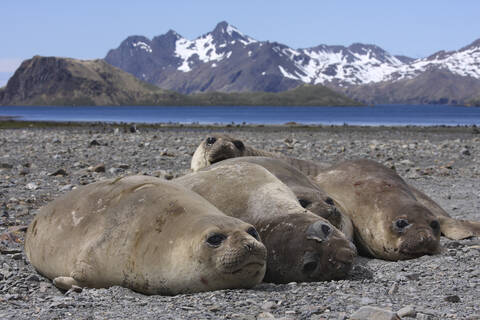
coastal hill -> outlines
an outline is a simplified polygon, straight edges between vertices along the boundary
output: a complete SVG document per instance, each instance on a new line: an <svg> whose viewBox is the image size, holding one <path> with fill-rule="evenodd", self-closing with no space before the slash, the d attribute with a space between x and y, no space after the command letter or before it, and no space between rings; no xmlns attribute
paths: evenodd
<svg viewBox="0 0 480 320"><path fill-rule="evenodd" d="M359 103L327 88L322 86L301 86L292 90L279 93L253 92L237 93L222 93L212 92L188 95L162 89L138 79L132 75L101 60L80 60L68 58L48 57L35 56L31 59L25 60L8 82L6 87L0 89L0 105L62 105L66 106L115 105L162 105L166 106L185 105L297 105L309 106L330 105L359 105Z"/></svg>
<svg viewBox="0 0 480 320"><path fill-rule="evenodd" d="M456 51L440 51L425 58L414 59L409 57L393 55L376 45L357 43L347 46L322 44L309 48L295 49L281 43L256 40L223 20L213 30L193 40L186 39L173 30L150 39L139 35L126 38L116 49L110 50L106 56L105 61L134 75L138 78L162 88L184 93L219 91L224 92L242 92L249 91L280 92L305 84L321 84L365 102L374 104L395 103L421 104L425 103L462 104L480 93L480 39ZM409 92L412 87L415 93Z"/></svg>

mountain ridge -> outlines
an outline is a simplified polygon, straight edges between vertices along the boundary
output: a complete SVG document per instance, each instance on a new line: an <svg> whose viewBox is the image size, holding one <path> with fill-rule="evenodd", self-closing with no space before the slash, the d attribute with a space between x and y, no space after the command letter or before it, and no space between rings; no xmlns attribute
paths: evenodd
<svg viewBox="0 0 480 320"><path fill-rule="evenodd" d="M134 75L138 78L163 88L183 93L206 92L210 91L231 92L256 91L277 92L288 90L303 84L321 84L342 92L346 92L345 88L355 88L356 96L361 97L360 92L365 85L387 84L406 79L413 79L432 69L442 70L447 68L457 81L461 81L460 87L469 86L471 79L466 80L455 76L468 77L480 81L480 38L456 51L439 51L425 58L415 59L410 57L393 55L375 44L366 44L355 42L348 46L322 44L308 48L293 49L286 45L275 41L259 41L243 33L226 21L222 21L210 32L205 33L193 40L189 40L172 30L151 40L144 38L133 43L130 36L120 44L118 48L110 50L104 60ZM468 97L456 98L447 100L463 104ZM375 103L386 103L380 97L373 99Z"/></svg>

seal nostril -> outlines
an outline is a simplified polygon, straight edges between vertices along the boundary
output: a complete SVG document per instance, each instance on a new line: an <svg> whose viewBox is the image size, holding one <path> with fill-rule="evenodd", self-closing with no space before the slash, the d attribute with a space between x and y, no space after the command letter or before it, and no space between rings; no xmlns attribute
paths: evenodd
<svg viewBox="0 0 480 320"><path fill-rule="evenodd" d="M327 197L325 200L325 204L326 203L330 205L334 205L334 202L332 198L331 197Z"/></svg>
<svg viewBox="0 0 480 320"><path fill-rule="evenodd" d="M316 270L318 263L314 261L310 261L310 262L305 263L303 267L303 271L307 273L311 273Z"/></svg>
<svg viewBox="0 0 480 320"><path fill-rule="evenodd" d="M325 236L328 236L330 234L331 230L331 229L328 225L324 224L321 227L321 229Z"/></svg>

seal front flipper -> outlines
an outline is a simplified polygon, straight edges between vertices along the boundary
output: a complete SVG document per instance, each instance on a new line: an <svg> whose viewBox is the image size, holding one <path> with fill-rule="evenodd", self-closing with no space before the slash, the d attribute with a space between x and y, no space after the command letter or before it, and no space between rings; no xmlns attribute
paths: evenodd
<svg viewBox="0 0 480 320"><path fill-rule="evenodd" d="M87 272L91 271L92 267L85 262L81 262L76 265L75 270L71 272L70 277L64 276L57 277L53 279L53 284L58 288L64 290L70 290L73 286L82 287L88 287L87 282L88 278L87 276Z"/></svg>
<svg viewBox="0 0 480 320"><path fill-rule="evenodd" d="M70 290L73 286L82 287L86 287L72 277L57 277L53 279L53 283L55 286L56 287L62 290Z"/></svg>
<svg viewBox="0 0 480 320"><path fill-rule="evenodd" d="M480 237L480 222L464 220L455 219L447 217L438 217L440 224L440 229L442 234L449 239L458 240L464 239L472 237Z"/></svg>

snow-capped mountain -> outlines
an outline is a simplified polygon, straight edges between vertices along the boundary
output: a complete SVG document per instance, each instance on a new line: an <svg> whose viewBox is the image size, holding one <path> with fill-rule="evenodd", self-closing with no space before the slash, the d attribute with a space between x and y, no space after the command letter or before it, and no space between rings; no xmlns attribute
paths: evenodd
<svg viewBox="0 0 480 320"><path fill-rule="evenodd" d="M350 88L364 85L413 79L428 71L437 70L447 71L456 76L467 77L480 81L480 39L470 45L457 51L436 53L429 57L416 60L408 57L395 56L374 45L356 43L349 46L338 46L320 45L312 48L294 49L276 42L257 41L226 22L220 22L213 31L192 40L185 39L173 30L150 40L141 36L133 36L128 38L116 49L110 51L105 58L107 62L135 75L139 78L166 89L170 89L185 93L204 91L283 91L297 86L302 83L321 84L340 89Z"/></svg>

